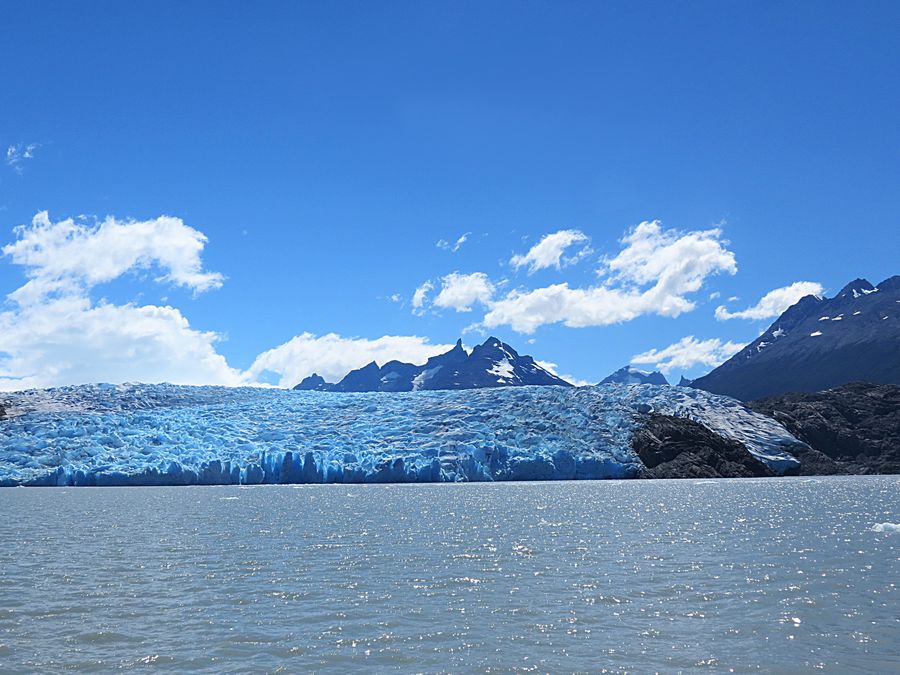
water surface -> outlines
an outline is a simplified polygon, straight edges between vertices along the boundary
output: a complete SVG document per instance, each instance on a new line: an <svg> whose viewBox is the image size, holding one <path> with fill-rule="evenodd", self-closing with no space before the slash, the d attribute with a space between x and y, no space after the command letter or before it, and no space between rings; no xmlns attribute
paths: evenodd
<svg viewBox="0 0 900 675"><path fill-rule="evenodd" d="M706 481L627 481L426 485L346 485L156 488L0 489L0 671L104 670L143 665L169 671L344 671L349 668L436 672L653 670L895 672L900 664L900 533L871 531L875 523L900 522L900 477L842 477Z"/></svg>

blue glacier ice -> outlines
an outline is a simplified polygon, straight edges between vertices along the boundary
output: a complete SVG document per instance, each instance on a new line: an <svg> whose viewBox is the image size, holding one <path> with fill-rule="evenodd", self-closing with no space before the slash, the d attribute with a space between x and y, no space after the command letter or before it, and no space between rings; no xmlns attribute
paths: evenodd
<svg viewBox="0 0 900 675"><path fill-rule="evenodd" d="M776 422L747 410L736 400L688 388L648 385L608 385L578 388L528 386L479 390L390 393L322 393L259 388L193 387L162 384L100 384L25 391L4 395L9 417L0 422L0 485L67 486L405 482L632 478L642 466L630 445L643 413L648 411L690 417L721 434L742 441L752 453L780 473L799 464L788 452L798 441Z"/></svg>

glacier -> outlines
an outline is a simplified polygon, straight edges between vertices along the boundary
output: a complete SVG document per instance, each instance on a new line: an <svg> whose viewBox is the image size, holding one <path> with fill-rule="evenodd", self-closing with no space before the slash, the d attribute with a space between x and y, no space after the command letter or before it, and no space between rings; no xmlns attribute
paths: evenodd
<svg viewBox="0 0 900 675"><path fill-rule="evenodd" d="M648 412L689 417L722 435L743 442L751 453L781 474L800 465L789 451L800 442L773 420L750 411L734 399L684 387L612 384L577 388L530 386L475 390L386 393L331 393L260 388L195 387L164 384L93 384L5 394L6 419L0 420L0 486L82 486L487 481L633 478L643 466L630 444Z"/></svg>

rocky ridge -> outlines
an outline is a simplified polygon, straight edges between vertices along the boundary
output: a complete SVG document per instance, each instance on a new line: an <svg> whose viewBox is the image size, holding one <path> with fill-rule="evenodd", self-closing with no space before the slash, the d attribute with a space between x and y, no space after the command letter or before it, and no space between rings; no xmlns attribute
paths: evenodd
<svg viewBox="0 0 900 675"><path fill-rule="evenodd" d="M380 366L374 361L361 368L352 371L337 383L329 383L314 373L293 388L294 390L348 392L388 392L473 389L509 386L540 385L573 386L539 365L531 356L521 355L509 345L491 336L483 343L473 348L470 354L464 349L460 339L448 352L429 358L423 366L393 360Z"/></svg>
<svg viewBox="0 0 900 675"><path fill-rule="evenodd" d="M857 382L815 393L791 393L762 399L749 403L749 408L776 420L795 436L810 447L810 451L793 453L801 460L801 474L883 474L900 473L900 386Z"/></svg>
<svg viewBox="0 0 900 675"><path fill-rule="evenodd" d="M900 384L900 276L893 276L874 286L863 278L852 281L832 298L806 296L784 312L765 332L730 359L706 375L690 382L690 386L748 401L789 392L816 392L858 380L882 384Z"/></svg>

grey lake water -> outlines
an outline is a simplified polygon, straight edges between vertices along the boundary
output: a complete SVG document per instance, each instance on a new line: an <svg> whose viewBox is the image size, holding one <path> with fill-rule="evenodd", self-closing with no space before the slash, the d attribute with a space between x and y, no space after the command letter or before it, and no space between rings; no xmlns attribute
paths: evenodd
<svg viewBox="0 0 900 675"><path fill-rule="evenodd" d="M875 523L900 523L900 476L696 481L628 481L480 484L146 488L13 488L0 490L0 672L103 671L141 666L172 672L340 672L352 669L413 672L707 671L712 672L899 672L900 661L900 533L872 530Z"/></svg>

